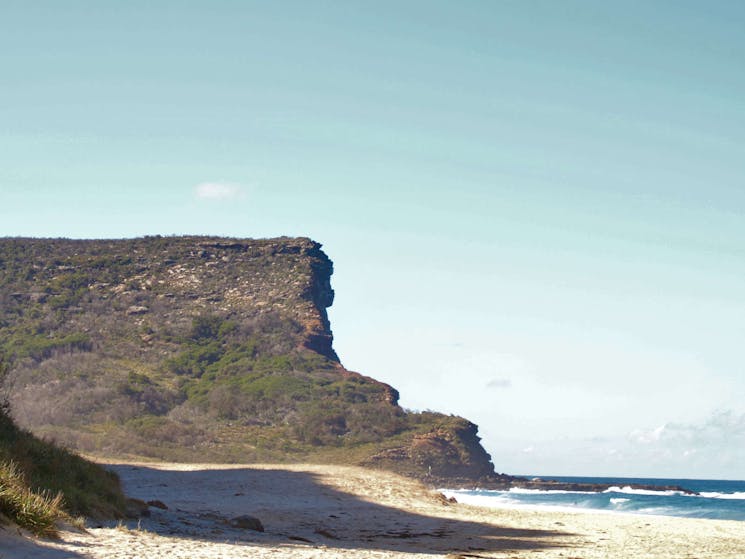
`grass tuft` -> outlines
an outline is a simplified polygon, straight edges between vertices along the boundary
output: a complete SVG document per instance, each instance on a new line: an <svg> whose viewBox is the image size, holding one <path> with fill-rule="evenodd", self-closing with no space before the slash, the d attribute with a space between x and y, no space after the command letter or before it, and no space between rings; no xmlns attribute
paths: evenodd
<svg viewBox="0 0 745 559"><path fill-rule="evenodd" d="M20 526L41 537L57 537L56 521L68 518L63 509L63 497L60 492L53 496L48 491L36 492L31 490L17 464L11 461L0 463L0 512Z"/></svg>
<svg viewBox="0 0 745 559"><path fill-rule="evenodd" d="M56 522L62 520L73 525L82 525L72 515L81 515L104 518L122 517L124 509L124 498L116 475L72 453L49 442L36 438L30 433L17 427L7 412L7 406L0 403L0 513L37 536L53 537L57 535Z"/></svg>

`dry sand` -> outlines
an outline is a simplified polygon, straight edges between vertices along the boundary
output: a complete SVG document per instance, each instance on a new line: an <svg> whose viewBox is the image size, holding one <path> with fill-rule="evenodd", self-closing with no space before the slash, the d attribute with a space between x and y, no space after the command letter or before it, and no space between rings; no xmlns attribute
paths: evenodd
<svg viewBox="0 0 745 559"><path fill-rule="evenodd" d="M563 558L745 558L745 522L683 519L666 517L492 509L445 503L437 494L414 481L391 474L350 467L306 465L258 466L179 465L175 464L111 464L120 475L128 495L144 500L161 500L169 510L151 509L151 517L117 526L90 527L87 534L66 529L58 542L18 536L15 528L0 528L0 559L104 558L108 559L161 558L215 559L220 558L429 558L440 557ZM263 533L232 528L225 522L238 515L258 516L267 531Z"/></svg>

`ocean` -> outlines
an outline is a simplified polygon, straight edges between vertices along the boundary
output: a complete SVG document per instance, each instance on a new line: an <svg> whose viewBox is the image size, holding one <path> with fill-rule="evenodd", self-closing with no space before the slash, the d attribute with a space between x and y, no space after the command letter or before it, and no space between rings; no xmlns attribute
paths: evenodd
<svg viewBox="0 0 745 559"><path fill-rule="evenodd" d="M442 490L446 496L456 498L459 502L498 508L537 508L550 510L601 511L608 512L661 515L697 518L739 520L745 522L745 481L632 478L541 476L541 478L570 482L612 484L611 488L601 493L593 493L550 490L512 489L508 491L478 490ZM631 489L630 484L640 484L660 486L679 486L700 494L695 496L672 491L652 491ZM523 476L529 479L534 476Z"/></svg>

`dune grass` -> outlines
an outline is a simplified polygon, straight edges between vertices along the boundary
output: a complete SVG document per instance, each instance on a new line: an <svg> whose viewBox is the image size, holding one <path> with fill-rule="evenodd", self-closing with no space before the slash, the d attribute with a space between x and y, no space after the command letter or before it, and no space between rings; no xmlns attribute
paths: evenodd
<svg viewBox="0 0 745 559"><path fill-rule="evenodd" d="M47 492L35 492L30 489L22 473L14 462L2 462L0 466L0 512L20 526L39 536L46 537L55 537L57 533L56 521L66 519L67 514L62 507L63 496L60 492L53 496Z"/></svg>
<svg viewBox="0 0 745 559"><path fill-rule="evenodd" d="M100 518L121 517L124 510L125 498L121 490L117 476L101 467L49 442L36 438L32 434L17 427L7 412L7 406L0 406L0 513L38 536L52 537L57 533L56 522L60 520L72 520L74 514Z"/></svg>

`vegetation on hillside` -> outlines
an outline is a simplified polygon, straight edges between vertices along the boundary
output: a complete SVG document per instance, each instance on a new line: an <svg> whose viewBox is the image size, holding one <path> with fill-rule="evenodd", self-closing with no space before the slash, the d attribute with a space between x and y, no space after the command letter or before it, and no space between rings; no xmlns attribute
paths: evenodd
<svg viewBox="0 0 745 559"><path fill-rule="evenodd" d="M481 448L473 425L462 419L434 413L414 414L399 407L395 389L343 368L331 346L332 335L325 310L334 299L329 280L333 266L318 244L307 239L243 240L197 237L154 237L119 241L88 241L0 238L0 347L8 356L12 367L6 383L15 419L23 426L85 452L176 460L263 461L313 460L353 462L394 469L411 475L479 478L493 474L488 455Z"/></svg>

